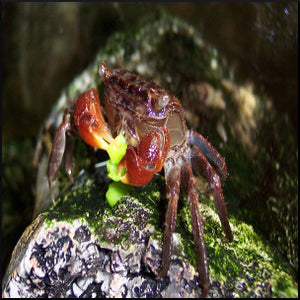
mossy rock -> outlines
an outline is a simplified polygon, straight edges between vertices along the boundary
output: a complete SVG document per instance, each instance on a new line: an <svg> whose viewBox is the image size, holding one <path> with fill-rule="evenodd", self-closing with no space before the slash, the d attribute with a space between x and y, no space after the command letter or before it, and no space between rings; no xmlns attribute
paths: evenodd
<svg viewBox="0 0 300 300"><path fill-rule="evenodd" d="M24 233L15 249L3 290L3 297L19 296L24 297L56 297L61 296L86 297L139 297L143 296L158 297L198 297L201 293L195 268L195 255L191 235L187 206L183 202L179 214L179 219L177 231L173 238L174 251L168 276L159 282L154 279L160 269L162 227L161 220L165 197L161 188L164 183L162 178L156 178L149 184L137 190L133 190L125 196L112 208L106 202L103 190L99 189L96 179L85 175L83 186L77 189L70 189L58 203L48 211L39 215L33 223ZM297 297L297 287L293 279L282 266L282 262L255 232L251 226L230 217L234 238L233 243L226 243L218 217L209 199L202 199L200 209L206 219L205 228L205 238L210 268L211 287L209 295L213 297Z"/></svg>

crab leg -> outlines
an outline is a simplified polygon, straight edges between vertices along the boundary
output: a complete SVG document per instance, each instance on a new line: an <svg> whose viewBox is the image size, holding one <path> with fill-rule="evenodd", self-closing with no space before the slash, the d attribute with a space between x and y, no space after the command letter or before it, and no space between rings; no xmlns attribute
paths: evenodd
<svg viewBox="0 0 300 300"><path fill-rule="evenodd" d="M64 158L65 168L66 173L69 177L72 182L73 182L72 172L73 160L74 143L74 139L72 135L68 133L66 136L66 146L64 154Z"/></svg>
<svg viewBox="0 0 300 300"><path fill-rule="evenodd" d="M180 187L180 169L177 167L173 167L166 175L167 198L169 199L168 206L165 219L165 227L163 241L163 243L161 269L157 277L159 280L165 276L168 272L171 260L172 246L172 236L175 230L176 225L177 207L179 197Z"/></svg>
<svg viewBox="0 0 300 300"><path fill-rule="evenodd" d="M120 162L118 166L118 172L121 178L121 181L124 183L136 186L140 186L144 185L150 181L155 173L161 170L166 156L169 150L170 144L169 131L165 128L158 128L157 131L150 131L141 139L136 153L135 149L131 146L128 147L124 156ZM124 174L122 177L122 172Z"/></svg>
<svg viewBox="0 0 300 300"><path fill-rule="evenodd" d="M206 251L203 234L204 222L199 210L198 201L198 193L194 176L191 167L189 163L185 163L182 167L181 172L182 180L182 184L185 191L187 195L187 200L189 204L190 208L191 216L191 221L193 232L196 251L196 259L200 280L200 284L202 287L202 296L204 299L207 295L209 286L209 269L207 259Z"/></svg>
<svg viewBox="0 0 300 300"><path fill-rule="evenodd" d="M194 146L193 145L191 158L193 167L198 174L203 176L207 182L211 185L214 192L214 198L216 207L219 217L221 223L224 231L229 242L233 240L233 236L230 225L228 220L226 206L224 201L224 197L222 191L222 187L220 178L211 166L203 154L198 147Z"/></svg>
<svg viewBox="0 0 300 300"><path fill-rule="evenodd" d="M194 145L197 146L207 159L212 162L216 166L216 170L222 182L226 181L227 173L227 167L225 161L225 160L214 148L209 142L208 140L198 133L190 129L187 133L188 140Z"/></svg>
<svg viewBox="0 0 300 300"><path fill-rule="evenodd" d="M47 172L49 187L50 193L53 203L55 203L53 195L53 183L55 180L65 151L66 143L66 136L67 132L71 130L71 112L67 107L64 114L63 121L58 128L55 134L53 142L52 149L50 156L49 161Z"/></svg>

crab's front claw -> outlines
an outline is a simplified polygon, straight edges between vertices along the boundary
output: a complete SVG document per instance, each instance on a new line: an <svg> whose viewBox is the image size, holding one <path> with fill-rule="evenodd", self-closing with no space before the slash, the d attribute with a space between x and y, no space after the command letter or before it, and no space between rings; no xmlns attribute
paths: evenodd
<svg viewBox="0 0 300 300"><path fill-rule="evenodd" d="M146 134L141 140L138 146L137 154L133 146L128 146L126 152L124 156L118 165L117 170L122 182L128 184L136 186L140 186L144 185L150 181L155 173L161 170L166 156L169 150L170 146L170 139L168 130L166 128L162 128L157 131L151 131Z"/></svg>
<svg viewBox="0 0 300 300"><path fill-rule="evenodd" d="M140 186L144 185L150 181L155 173L155 169L148 169L144 167L142 161L137 155L134 148L130 145L127 150L125 155L119 164L117 168L117 172L120 178L121 178L121 182L132 185L136 186Z"/></svg>
<svg viewBox="0 0 300 300"><path fill-rule="evenodd" d="M99 99L98 93L97 89L92 88L88 91L80 95L74 108L74 120L81 136L84 141L91 146L94 147L106 150L111 142L113 142L113 138L110 130L107 125L102 114Z"/></svg>

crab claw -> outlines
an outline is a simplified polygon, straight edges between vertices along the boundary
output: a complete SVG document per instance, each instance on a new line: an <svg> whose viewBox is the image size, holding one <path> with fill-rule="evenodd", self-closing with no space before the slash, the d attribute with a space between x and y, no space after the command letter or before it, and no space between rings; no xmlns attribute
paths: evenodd
<svg viewBox="0 0 300 300"><path fill-rule="evenodd" d="M82 94L78 99L76 105L74 109L74 117L75 123L78 129L81 136L86 143L93 147L94 147L106 150L111 142L113 142L113 138L111 132L106 123L103 116L101 111L98 93L97 89L92 88L88 91Z"/></svg>
<svg viewBox="0 0 300 300"><path fill-rule="evenodd" d="M140 186L144 185L150 181L156 171L155 169L148 169L144 167L142 161L137 155L134 148L130 145L127 150L125 155L119 164L117 168L117 172L121 178L121 182L132 185L136 186Z"/></svg>
<svg viewBox="0 0 300 300"><path fill-rule="evenodd" d="M162 169L165 158L169 150L170 146L170 139L168 129L164 128L161 128L157 131L151 131L146 134L141 140L138 146L137 153L132 146L128 146L125 154L118 166L117 172L120 176L122 182L128 184L136 186L140 186L144 185L150 181L155 173L160 171Z"/></svg>

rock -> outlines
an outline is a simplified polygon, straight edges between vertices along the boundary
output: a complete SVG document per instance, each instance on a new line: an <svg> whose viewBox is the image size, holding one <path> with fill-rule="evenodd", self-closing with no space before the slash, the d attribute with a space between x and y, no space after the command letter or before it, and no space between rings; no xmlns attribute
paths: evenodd
<svg viewBox="0 0 300 300"><path fill-rule="evenodd" d="M91 185L87 185L82 189L70 193L68 198L51 210L38 216L34 222L24 233L17 246L13 255L14 261L8 272L10 277L4 291L3 297L128 297L157 296L170 297L184 295L198 295L200 288L196 283L197 279L194 268L185 260L175 260L172 266L175 276L170 276L171 285L167 284L168 279L161 282L154 280L154 273L149 270L159 267L160 257L160 242L156 239L149 241L156 228L150 223L156 213L155 207L160 195L153 192L154 185L148 186L147 190L140 193L145 199L148 194L149 208L147 208L134 197L125 197L112 209L106 204L103 196ZM185 290L189 286L188 292Z"/></svg>
<svg viewBox="0 0 300 300"><path fill-rule="evenodd" d="M160 268L161 250L161 225L159 221L162 217L157 210L165 196L160 194L159 187L164 182L157 177L152 183L123 197L113 209L105 202L104 193L100 192L95 181L87 179L84 186L66 193L63 200L47 212L40 214L25 232L15 248L12 261L4 284L3 297L170 297L199 297L201 292L194 267L195 257L189 226L179 226L178 231L173 238L174 252L168 276L162 281L154 280ZM254 232L252 227L231 217L231 224L234 236L234 242L230 244L224 241L218 217L213 209L206 203L201 203L201 210L206 218L205 239L209 257L211 285L210 297L255 297L296 296L297 290L292 279L283 269L280 262L271 249L263 244L263 240ZM188 218L186 205L179 215L179 225L186 224Z"/></svg>

